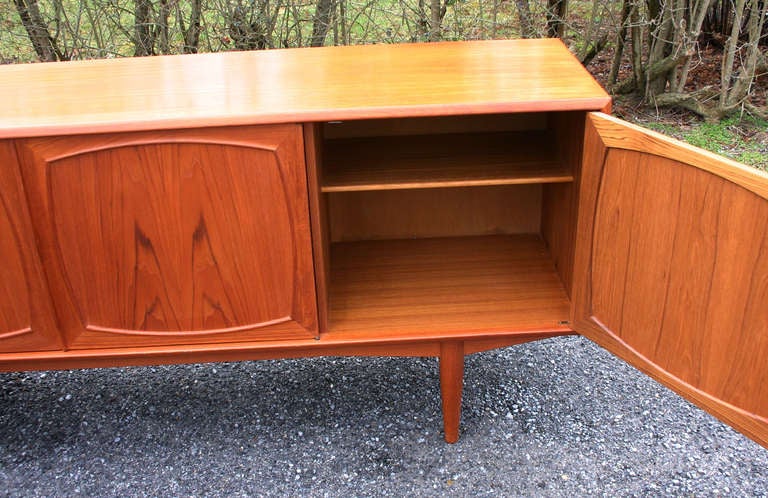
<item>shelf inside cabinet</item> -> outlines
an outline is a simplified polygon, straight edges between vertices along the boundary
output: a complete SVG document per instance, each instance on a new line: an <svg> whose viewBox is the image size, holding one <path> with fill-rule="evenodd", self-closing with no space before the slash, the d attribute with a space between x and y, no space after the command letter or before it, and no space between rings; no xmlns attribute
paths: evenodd
<svg viewBox="0 0 768 498"><path fill-rule="evenodd" d="M516 184L573 182L573 172L558 160L554 139L550 132L538 131L508 132L350 138L325 140L324 175L321 187L322 192L333 192Z"/></svg>
<svg viewBox="0 0 768 498"><path fill-rule="evenodd" d="M399 337L503 332L558 331L568 330L569 300L546 248L539 236L526 234L351 242L335 243L331 249L330 311L328 336L354 339Z"/></svg>

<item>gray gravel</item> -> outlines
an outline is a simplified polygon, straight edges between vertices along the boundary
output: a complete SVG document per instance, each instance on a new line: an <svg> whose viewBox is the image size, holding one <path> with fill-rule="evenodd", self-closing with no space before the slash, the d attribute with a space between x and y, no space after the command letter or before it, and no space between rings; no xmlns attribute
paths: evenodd
<svg viewBox="0 0 768 498"><path fill-rule="evenodd" d="M371 496L375 495L538 496L768 496L768 451L745 438L584 339L572 336L467 357L461 441L453 446L442 442L436 359L395 358L331 358L97 370L0 374L0 496L189 496Z"/></svg>

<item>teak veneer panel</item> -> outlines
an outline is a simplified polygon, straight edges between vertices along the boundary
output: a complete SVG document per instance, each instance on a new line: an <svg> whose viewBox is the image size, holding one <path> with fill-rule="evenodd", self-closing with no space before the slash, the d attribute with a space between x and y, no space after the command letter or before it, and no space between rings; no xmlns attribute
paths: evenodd
<svg viewBox="0 0 768 498"><path fill-rule="evenodd" d="M475 187L415 189L343 192L327 194L330 223L330 239L334 242L345 241L442 237L476 235L538 233L541 222L542 186L534 184Z"/></svg>
<svg viewBox="0 0 768 498"><path fill-rule="evenodd" d="M38 351L62 349L63 345L54 314L34 238L13 143L9 141L0 141L0 353L24 351Z"/></svg>
<svg viewBox="0 0 768 498"><path fill-rule="evenodd" d="M328 214L328 198L320 192L320 179L323 170L322 157L322 126L317 123L308 123L303 126L305 147L306 169L308 184L308 193L314 262L316 290L318 305L318 323L320 332L327 330L327 312L328 308L327 299L328 295L327 288L330 272L330 228Z"/></svg>
<svg viewBox="0 0 768 498"><path fill-rule="evenodd" d="M582 147L584 131L584 113L576 112L563 112L549 114L549 127L555 138L555 144L559 151L558 157L565 167L574 174L574 182L547 184L543 186L543 193L541 219L541 232L551 254L556 268L570 297L573 286L573 256L576 245L576 223L578 208L578 188L582 165Z"/></svg>
<svg viewBox="0 0 768 498"><path fill-rule="evenodd" d="M583 244L577 258L575 330L589 337L759 441L768 446L768 236L768 175L745 169L739 165L601 115L593 115L588 122L585 163L590 165L582 186L583 205L579 223Z"/></svg>
<svg viewBox="0 0 768 498"><path fill-rule="evenodd" d="M359 138L328 140L325 145L325 168L322 186L322 192L450 187L572 182L573 173L559 162L553 136L543 132L477 133Z"/></svg>
<svg viewBox="0 0 768 498"><path fill-rule="evenodd" d="M362 338L418 335L460 336L469 332L504 333L535 331L563 332L569 330L570 303L539 235L497 235L491 236L349 242L333 244L331 250L329 337Z"/></svg>
<svg viewBox="0 0 768 498"><path fill-rule="evenodd" d="M610 107L610 98L559 39L545 39L331 47L203 54L105 60L0 66L0 95L13 96L5 100L0 115L0 138L249 124L295 123L332 120L566 110L598 110Z"/></svg>
<svg viewBox="0 0 768 498"><path fill-rule="evenodd" d="M17 143L32 207L32 215L61 324L69 348L88 348L203 343L316 337L317 325L302 130L298 125L269 126L27 139Z"/></svg>

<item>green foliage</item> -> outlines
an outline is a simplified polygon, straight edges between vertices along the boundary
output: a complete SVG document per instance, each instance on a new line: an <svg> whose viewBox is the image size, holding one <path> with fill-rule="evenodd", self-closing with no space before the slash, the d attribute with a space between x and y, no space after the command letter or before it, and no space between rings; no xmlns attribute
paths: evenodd
<svg viewBox="0 0 768 498"><path fill-rule="evenodd" d="M739 154L737 158L740 162L754 166L765 171L768 171L768 152L764 151L748 150L750 151L745 151Z"/></svg>
<svg viewBox="0 0 768 498"><path fill-rule="evenodd" d="M717 123L703 123L695 127L689 132L684 134L684 139L691 144L711 151L764 170L768 170L768 121L749 116L740 118L732 117Z"/></svg>

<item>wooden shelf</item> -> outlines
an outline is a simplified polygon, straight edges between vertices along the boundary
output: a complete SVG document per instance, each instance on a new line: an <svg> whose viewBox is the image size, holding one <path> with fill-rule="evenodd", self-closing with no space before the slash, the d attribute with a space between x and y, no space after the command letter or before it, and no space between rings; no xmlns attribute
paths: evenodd
<svg viewBox="0 0 768 498"><path fill-rule="evenodd" d="M568 331L570 303L543 242L538 235L494 235L490 236L354 242L335 243L331 250L331 266L329 329L327 337L356 339L422 336L426 338L437 336L445 337L476 333L548 331Z"/></svg>
<svg viewBox="0 0 768 498"><path fill-rule="evenodd" d="M474 134L451 134L333 139L325 142L324 174L322 192L333 192L493 185L572 182L573 173L558 161L553 136L545 131L527 131Z"/></svg>

